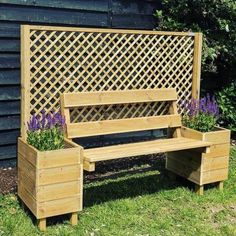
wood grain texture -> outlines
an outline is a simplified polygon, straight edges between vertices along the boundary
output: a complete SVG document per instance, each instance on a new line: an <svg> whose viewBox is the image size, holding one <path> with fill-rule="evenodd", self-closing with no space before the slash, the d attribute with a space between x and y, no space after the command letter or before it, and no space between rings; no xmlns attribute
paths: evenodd
<svg viewBox="0 0 236 236"><path fill-rule="evenodd" d="M43 219L52 216L68 213L73 213L82 210L83 182L82 147L70 141L65 140L65 149L41 152L26 143L22 138L18 138L18 194L20 198L32 212L37 219Z"/></svg>
<svg viewBox="0 0 236 236"><path fill-rule="evenodd" d="M111 105L115 104L138 103L162 101L177 101L177 95L175 89L141 89L139 90L133 90L117 91L95 92L68 93L63 93L61 98L63 101L64 108L68 108L88 106Z"/></svg>
<svg viewBox="0 0 236 236"><path fill-rule="evenodd" d="M163 116L150 117L138 118L134 118L114 120L109 120L89 122L84 122L67 124L67 132L68 138L86 137L91 136L103 135L107 134L122 133L135 131L139 131L156 129L176 127L181 127L181 119L180 115L165 115Z"/></svg>
<svg viewBox="0 0 236 236"><path fill-rule="evenodd" d="M216 127L214 131L204 133L183 127L181 129L181 133L184 137L189 138L193 138L200 141L207 141L211 143L209 149L210 153L202 153L195 150L188 150L168 153L167 157L166 168L171 171L184 177L198 185L202 185L210 183L222 182L228 178L229 159L230 143L230 131L219 127Z"/></svg>
<svg viewBox="0 0 236 236"><path fill-rule="evenodd" d="M198 141L196 140L184 138L172 138L168 139L163 139L152 141L148 141L129 144L116 145L112 146L96 148L86 149L84 151L85 160L89 162L94 162L114 159L135 156L142 155L146 155L156 153L162 153L172 151L188 149L197 148L204 148L210 145L210 143Z"/></svg>

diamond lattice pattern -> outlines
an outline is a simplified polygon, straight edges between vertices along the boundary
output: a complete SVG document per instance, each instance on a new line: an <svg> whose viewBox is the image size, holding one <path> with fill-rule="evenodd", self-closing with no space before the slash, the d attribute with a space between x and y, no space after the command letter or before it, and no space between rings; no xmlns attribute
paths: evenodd
<svg viewBox="0 0 236 236"><path fill-rule="evenodd" d="M67 92L98 91L115 90L141 89L158 88L168 88L172 87L177 89L179 101L183 102L191 97L193 70L193 62L194 40L194 36L186 36L151 34L111 33L37 30L30 30L30 112L38 114L43 109L47 111L60 109L60 93ZM117 112L113 111L112 115L106 115L111 106L97 107L93 109L86 108L80 110L81 116L77 115L79 110L74 111L74 117L82 121L91 120L102 119L107 116L111 119L136 116L144 116L159 113L164 113L163 105L157 107L157 103L119 107ZM96 118L98 114L102 114L100 118Z"/></svg>

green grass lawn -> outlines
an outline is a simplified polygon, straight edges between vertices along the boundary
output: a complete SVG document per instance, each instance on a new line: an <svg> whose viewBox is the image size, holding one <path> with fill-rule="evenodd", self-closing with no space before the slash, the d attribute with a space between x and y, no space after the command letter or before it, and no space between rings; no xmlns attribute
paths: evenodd
<svg viewBox="0 0 236 236"><path fill-rule="evenodd" d="M128 170L123 170L111 178L102 178L85 182L84 201L84 211L79 214L80 218L78 226L71 227L66 217L51 220L50 224L45 233L40 232L32 222L34 221L29 212L25 212L20 208L19 203L15 195L0 196L0 235L5 235L9 236L18 235L27 235L31 236L36 235L87 235L91 236L102 235L122 236L127 235L139 236L158 235L189 235L211 235L236 235L236 150L231 150L230 173L229 180L225 182L225 187L222 193L215 188L210 186L205 192L205 196L198 196L192 192L193 185L187 181L179 180L175 182L170 182L165 173L163 160L156 163L155 168L150 168L146 165L142 166L138 165Z"/></svg>

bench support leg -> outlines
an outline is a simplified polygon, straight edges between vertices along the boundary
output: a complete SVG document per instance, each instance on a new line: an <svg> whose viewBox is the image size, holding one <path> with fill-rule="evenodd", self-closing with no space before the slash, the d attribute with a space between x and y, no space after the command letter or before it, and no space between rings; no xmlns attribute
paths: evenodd
<svg viewBox="0 0 236 236"><path fill-rule="evenodd" d="M46 229L46 218L41 218L43 219L39 219L38 222L38 226L40 230L41 231L45 231Z"/></svg>
<svg viewBox="0 0 236 236"><path fill-rule="evenodd" d="M95 163L91 163L85 160L84 159L83 166L84 170L89 171L90 172L95 171Z"/></svg>
<svg viewBox="0 0 236 236"><path fill-rule="evenodd" d="M72 212L74 213L71 213L70 221L71 225L77 225L78 221L78 216L77 212Z"/></svg>
<svg viewBox="0 0 236 236"><path fill-rule="evenodd" d="M220 191L223 191L224 184L223 181L219 181L221 182L218 182L217 187Z"/></svg>
<svg viewBox="0 0 236 236"><path fill-rule="evenodd" d="M204 193L204 185L199 185L195 184L195 190L196 194L201 195L205 194Z"/></svg>

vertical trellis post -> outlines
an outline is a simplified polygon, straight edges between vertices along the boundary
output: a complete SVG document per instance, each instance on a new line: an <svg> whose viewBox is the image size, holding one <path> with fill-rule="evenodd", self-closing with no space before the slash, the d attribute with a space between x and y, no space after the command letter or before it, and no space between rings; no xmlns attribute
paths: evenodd
<svg viewBox="0 0 236 236"><path fill-rule="evenodd" d="M200 88L201 70L201 63L202 45L202 33L195 33L194 42L194 51L193 72L192 89L192 97L196 99L198 99L200 95Z"/></svg>
<svg viewBox="0 0 236 236"><path fill-rule="evenodd" d="M22 26L21 27L21 135L25 140L26 136L26 124L29 119L30 113L30 26L26 25Z"/></svg>

